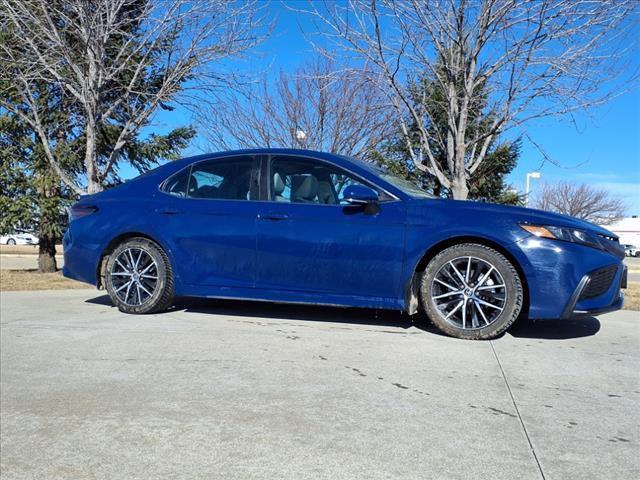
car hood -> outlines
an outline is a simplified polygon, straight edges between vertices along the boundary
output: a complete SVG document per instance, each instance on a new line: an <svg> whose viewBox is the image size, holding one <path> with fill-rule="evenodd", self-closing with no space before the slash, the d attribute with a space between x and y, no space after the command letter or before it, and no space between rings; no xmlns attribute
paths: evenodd
<svg viewBox="0 0 640 480"><path fill-rule="evenodd" d="M521 223L529 223L539 225L549 225L573 228L587 231L617 239L617 235L606 229L592 223L569 216L536 209L471 201L465 201L445 199L416 199L411 202L412 206L411 210L414 215L430 215L434 208L441 208L448 211L452 214L464 214L465 217L472 213L480 222L488 219L503 220L508 219L512 222Z"/></svg>

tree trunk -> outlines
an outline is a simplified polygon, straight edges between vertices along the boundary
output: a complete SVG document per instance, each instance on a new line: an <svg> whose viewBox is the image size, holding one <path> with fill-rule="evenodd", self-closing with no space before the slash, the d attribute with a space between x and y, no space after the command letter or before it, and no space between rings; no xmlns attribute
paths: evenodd
<svg viewBox="0 0 640 480"><path fill-rule="evenodd" d="M59 235L59 231L57 225L59 218L60 199L59 197L60 191L57 177L49 170L44 156L40 156L36 166L38 174L38 209L40 212L40 216L38 228L39 246L38 261L38 271L41 273L49 273L57 271L57 265L55 257L55 250L56 240Z"/></svg>
<svg viewBox="0 0 640 480"><path fill-rule="evenodd" d="M451 186L450 190L454 199L459 200L466 200L468 196L469 190L466 179L464 176L452 179Z"/></svg>
<svg viewBox="0 0 640 480"><path fill-rule="evenodd" d="M87 122L85 135L86 139L86 145L85 158L84 162L87 175L87 193L91 194L99 192L103 190L102 185L98 176L97 153L97 125L95 119L94 109L87 108Z"/></svg>
<svg viewBox="0 0 640 480"><path fill-rule="evenodd" d="M97 155L98 130L97 121L97 114L99 102L99 88L97 55L99 54L95 43L96 37L88 34L85 46L87 66L86 75L86 88L84 92L86 96L85 103L86 124L85 133L86 144L85 159L85 166L87 177L87 194L93 194L101 191L102 187L99 177Z"/></svg>
<svg viewBox="0 0 640 480"><path fill-rule="evenodd" d="M45 234L41 234L39 240L38 270L41 273L49 273L57 271L57 264L55 256L56 250L55 248L56 244L56 240L55 236Z"/></svg>

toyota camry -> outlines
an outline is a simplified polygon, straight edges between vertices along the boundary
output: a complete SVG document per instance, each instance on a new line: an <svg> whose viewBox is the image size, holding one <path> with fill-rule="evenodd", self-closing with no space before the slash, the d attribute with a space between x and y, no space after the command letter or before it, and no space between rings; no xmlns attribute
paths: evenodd
<svg viewBox="0 0 640 480"><path fill-rule="evenodd" d="M536 319L565 319L617 310L622 307L626 275L623 250L615 234L595 225L566 216L525 208L435 198L407 181L371 164L333 154L300 150L258 149L203 155L170 162L117 187L83 197L70 209L70 226L64 237L64 275L106 289L114 305L124 312L138 315L170 309L176 296L223 298L401 310L413 315L421 309L438 328L452 336L468 339L489 339L501 334L521 315Z"/></svg>

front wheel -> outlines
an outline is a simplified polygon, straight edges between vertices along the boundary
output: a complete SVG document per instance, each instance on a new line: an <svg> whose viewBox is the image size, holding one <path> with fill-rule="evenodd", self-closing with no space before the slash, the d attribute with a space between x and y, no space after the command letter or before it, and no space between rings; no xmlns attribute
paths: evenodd
<svg viewBox="0 0 640 480"><path fill-rule="evenodd" d="M151 313L165 310L170 307L174 299L173 276L170 262L165 252L155 243L145 238L132 238L119 245L108 258L106 272L106 289L112 301L123 313L140 314Z"/></svg>
<svg viewBox="0 0 640 480"><path fill-rule="evenodd" d="M508 259L497 251L484 245L467 243L452 246L437 254L428 265L424 273L421 288L422 303L429 318L440 330L454 337L466 339L491 339L501 334L509 328L517 318L521 311L524 297L522 283L517 271Z"/></svg>

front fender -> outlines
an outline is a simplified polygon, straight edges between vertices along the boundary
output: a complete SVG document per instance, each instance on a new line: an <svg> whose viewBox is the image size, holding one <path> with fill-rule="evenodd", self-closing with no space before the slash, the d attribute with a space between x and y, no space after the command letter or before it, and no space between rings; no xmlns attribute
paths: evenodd
<svg viewBox="0 0 640 480"><path fill-rule="evenodd" d="M474 242L492 246L506 254L516 265L525 278L523 280L528 284L535 276L535 272L526 255L520 247L520 243L531 235L521 229L494 229L489 232L486 228L458 227L453 225L448 228L444 226L435 229L433 225L410 225L407 230L406 254L403 273L404 297L405 308L410 312L414 312L417 305L417 298L419 286L419 277L416 272L422 271L430 259L445 248L454 244Z"/></svg>

